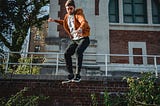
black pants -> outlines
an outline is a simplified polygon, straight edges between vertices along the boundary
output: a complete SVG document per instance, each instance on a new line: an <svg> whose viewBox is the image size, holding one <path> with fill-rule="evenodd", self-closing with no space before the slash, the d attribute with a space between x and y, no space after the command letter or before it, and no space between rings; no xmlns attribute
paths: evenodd
<svg viewBox="0 0 160 106"><path fill-rule="evenodd" d="M80 74L81 69L82 65L83 57L83 53L89 45L90 43L89 37L84 37L84 38L74 41L72 41L70 45L67 46L69 47L67 47L65 52L64 55L67 69L70 74L73 74L72 63L72 55L76 54L77 62L77 68L79 69L75 71L77 71L76 74Z"/></svg>

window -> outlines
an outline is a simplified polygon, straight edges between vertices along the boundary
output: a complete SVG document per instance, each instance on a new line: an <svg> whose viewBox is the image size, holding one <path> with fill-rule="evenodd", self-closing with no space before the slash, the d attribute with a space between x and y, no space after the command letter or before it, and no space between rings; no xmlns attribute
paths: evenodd
<svg viewBox="0 0 160 106"><path fill-rule="evenodd" d="M143 64L143 57L141 56L134 56L133 59L134 64ZM142 48L133 48L133 55L142 55Z"/></svg>
<svg viewBox="0 0 160 106"><path fill-rule="evenodd" d="M128 46L129 54L132 55L146 55L147 54L146 43L147 42L128 42ZM129 59L129 63L132 64L148 64L147 57L143 56L145 57L137 56L139 57L135 56L132 56L134 57L130 56Z"/></svg>
<svg viewBox="0 0 160 106"><path fill-rule="evenodd" d="M123 7L124 19L124 23L147 23L147 9L146 0L123 0Z"/></svg>
<svg viewBox="0 0 160 106"><path fill-rule="evenodd" d="M152 20L153 24L160 24L160 1L156 0L151 0L152 2Z"/></svg>
<svg viewBox="0 0 160 106"><path fill-rule="evenodd" d="M35 49L34 52L39 52L40 50L40 45L36 45L34 49Z"/></svg>
<svg viewBox="0 0 160 106"><path fill-rule="evenodd" d="M35 40L40 40L41 38L41 36L39 35L35 35L34 41Z"/></svg>
<svg viewBox="0 0 160 106"><path fill-rule="evenodd" d="M118 23L119 21L119 14L118 9L119 11L118 7L119 9L118 4L118 0L110 0L109 5L109 22Z"/></svg>

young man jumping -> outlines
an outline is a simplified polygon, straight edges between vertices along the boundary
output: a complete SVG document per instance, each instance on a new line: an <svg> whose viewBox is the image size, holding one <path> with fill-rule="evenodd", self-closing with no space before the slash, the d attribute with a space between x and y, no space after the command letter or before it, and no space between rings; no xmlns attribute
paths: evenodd
<svg viewBox="0 0 160 106"><path fill-rule="evenodd" d="M80 9L75 9L75 5L74 0L67 0L65 4L65 6L67 13L64 18L63 20L58 20L51 18L48 19L48 22L55 22L61 24L59 25L63 25L64 28L71 40L71 42L66 49L64 56L66 64L67 69L69 73L68 77L68 81L80 82L81 78L80 72L81 72L82 63L83 59L83 54L87 47L89 46L90 42L89 37L88 37L90 34L90 28L88 23L83 13L83 10L79 8ZM72 62L72 55L73 55L76 54L77 62L76 66L77 66L76 74L74 75L73 71Z"/></svg>

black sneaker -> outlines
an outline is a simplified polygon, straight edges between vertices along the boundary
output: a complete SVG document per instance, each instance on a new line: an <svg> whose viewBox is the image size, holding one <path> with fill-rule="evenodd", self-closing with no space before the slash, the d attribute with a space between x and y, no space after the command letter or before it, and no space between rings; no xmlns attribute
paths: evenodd
<svg viewBox="0 0 160 106"><path fill-rule="evenodd" d="M73 80L74 78L74 74L69 74L68 76L68 80Z"/></svg>
<svg viewBox="0 0 160 106"><path fill-rule="evenodd" d="M73 82L80 82L81 81L81 77L78 73L75 78L74 77Z"/></svg>
<svg viewBox="0 0 160 106"><path fill-rule="evenodd" d="M62 81L62 84L69 83L69 82L73 82L74 76L74 74L70 74L69 73L68 78L69 79Z"/></svg>

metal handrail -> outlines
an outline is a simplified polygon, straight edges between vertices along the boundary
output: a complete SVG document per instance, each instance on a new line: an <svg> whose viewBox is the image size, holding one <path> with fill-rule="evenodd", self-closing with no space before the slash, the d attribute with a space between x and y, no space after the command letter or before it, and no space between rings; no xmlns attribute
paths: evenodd
<svg viewBox="0 0 160 106"><path fill-rule="evenodd" d="M155 76L158 76L158 71L157 58L160 58L160 55L138 55L122 54L84 54L84 56L104 56L104 61L102 65L102 63L100 64L95 65L94 63L93 65L91 64L89 65L85 64L82 66L94 66L105 67L105 76L108 76L108 68L111 63L108 63L108 57L115 56L119 56L134 57L150 57L154 59L154 64ZM31 55L31 59L33 59L33 55L55 55L56 57L56 62L55 64L51 63L29 63L29 64L32 67L34 65L41 65L39 66L43 65L41 66L46 65L52 65L56 66L56 75L57 75L59 68L59 66L65 66L65 64L59 63L59 59L60 55L62 55L65 53L61 53L45 52L25 52L24 54L26 54ZM5 70L7 70L4 72L7 72L8 68L9 65L13 64L20 65L18 64L23 64L28 65L28 64L28 63L10 63L9 60L9 55L12 54L22 54L21 52L7 52L7 58L5 63L4 63L6 66ZM116 64L120 64L122 63L118 63Z"/></svg>

